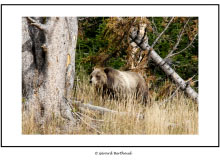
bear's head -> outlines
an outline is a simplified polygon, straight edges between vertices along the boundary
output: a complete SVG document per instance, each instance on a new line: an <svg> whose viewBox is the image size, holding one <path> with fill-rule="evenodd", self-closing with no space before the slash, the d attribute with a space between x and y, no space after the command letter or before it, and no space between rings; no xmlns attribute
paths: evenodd
<svg viewBox="0 0 220 160"><path fill-rule="evenodd" d="M104 70L104 68L94 68L93 72L90 74L90 83L99 88L100 88L107 84L107 76Z"/></svg>

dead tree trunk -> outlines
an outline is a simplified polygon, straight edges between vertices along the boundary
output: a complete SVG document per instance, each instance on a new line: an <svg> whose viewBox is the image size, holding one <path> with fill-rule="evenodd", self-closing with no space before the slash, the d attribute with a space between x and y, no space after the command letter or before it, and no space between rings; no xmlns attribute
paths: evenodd
<svg viewBox="0 0 220 160"><path fill-rule="evenodd" d="M172 80L183 90L187 93L187 95L193 99L198 102L198 93L191 88L189 84L182 79L166 62L165 60L161 58L153 48L156 43L163 33L165 32L172 20L170 22L153 43L151 46L148 43L147 33L145 29L145 33L140 31L141 27L140 26L138 32L137 28L132 28L130 39L131 41L131 45L132 43L134 47L135 45L138 47L143 50L147 50L149 54L149 57L165 72L167 76L171 77ZM141 24L139 25L141 26Z"/></svg>
<svg viewBox="0 0 220 160"><path fill-rule="evenodd" d="M68 104L71 100L71 92L74 83L75 67L75 49L77 38L78 29L77 18L65 17L52 17L50 18L36 17L34 18L22 18L22 94L25 99L24 112L27 116L33 116L37 124L41 127L43 127L47 124L51 123L51 120L62 119L65 124L58 128L66 129L74 126L75 120L72 115L71 108Z"/></svg>

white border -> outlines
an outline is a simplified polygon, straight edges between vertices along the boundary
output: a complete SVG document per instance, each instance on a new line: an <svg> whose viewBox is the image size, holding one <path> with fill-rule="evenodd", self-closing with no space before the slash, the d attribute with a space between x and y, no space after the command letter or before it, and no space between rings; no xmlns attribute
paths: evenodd
<svg viewBox="0 0 220 160"><path fill-rule="evenodd" d="M217 146L218 130L217 126L218 118L218 33L218 6L3 6L2 27L2 62L3 66L2 71L2 115L3 121L2 126L3 146L76 146ZM43 135L22 135L21 132L21 17L25 16L199 16L199 82L200 86L199 99L199 135L181 135L177 136L153 135L92 135Z"/></svg>

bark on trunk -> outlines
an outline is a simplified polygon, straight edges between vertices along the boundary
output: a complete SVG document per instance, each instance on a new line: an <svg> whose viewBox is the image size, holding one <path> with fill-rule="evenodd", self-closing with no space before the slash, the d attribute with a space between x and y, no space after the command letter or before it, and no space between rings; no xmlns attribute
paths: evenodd
<svg viewBox="0 0 220 160"><path fill-rule="evenodd" d="M142 32L138 32L136 28L133 28L131 32L131 43L135 43L143 50L147 50L149 53L150 58L158 65L159 65L161 69L165 72L167 76L171 77L172 80L183 90L187 93L187 95L193 99L198 103L198 93L191 88L189 84L182 79L171 67L167 64L165 60L161 58L153 48L149 45L147 40L139 38L142 37L144 37L144 35L140 36L139 34L143 34ZM151 46L154 46L157 41L157 39L154 44ZM147 36L147 34L145 31L145 36ZM158 38L159 40L159 37Z"/></svg>
<svg viewBox="0 0 220 160"><path fill-rule="evenodd" d="M24 109L24 113L28 115L32 114L35 120L41 127L55 119L60 118L64 120L65 124L62 128L66 129L74 126L75 120L72 114L70 105L68 105L71 100L71 91L74 85L75 65L75 47L76 45L78 28L77 23L77 18L65 17L57 17L45 18L41 17L29 18L24 17L22 20L22 94L25 99Z"/></svg>

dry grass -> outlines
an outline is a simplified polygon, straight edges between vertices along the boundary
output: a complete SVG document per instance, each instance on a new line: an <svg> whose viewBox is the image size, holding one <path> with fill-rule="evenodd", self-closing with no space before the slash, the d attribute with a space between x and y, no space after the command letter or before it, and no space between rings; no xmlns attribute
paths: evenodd
<svg viewBox="0 0 220 160"><path fill-rule="evenodd" d="M144 106L135 99L131 97L126 100L122 100L104 99L103 100L101 96L97 96L92 86L88 85L88 78L82 78L77 84L75 91L75 98L78 100L82 100L86 103L90 103L94 105L103 106L110 109L121 112L126 112L126 114L112 114L108 113L102 114L95 112L97 111L86 110L83 112L79 112L78 108L73 108L73 110L79 120L77 127L74 131L70 131L64 134L105 134L109 135L116 134L198 134L198 105L192 100L188 98L181 92L177 92L173 98L165 102L162 100L155 100L158 94L156 92L152 92L151 99L147 106ZM28 119L23 115L23 120L22 124L23 134L40 134L36 127L33 119ZM52 124L47 127L43 129L43 134L60 134L62 133L56 130L55 129L57 125L62 125L62 122L59 120L55 120Z"/></svg>

